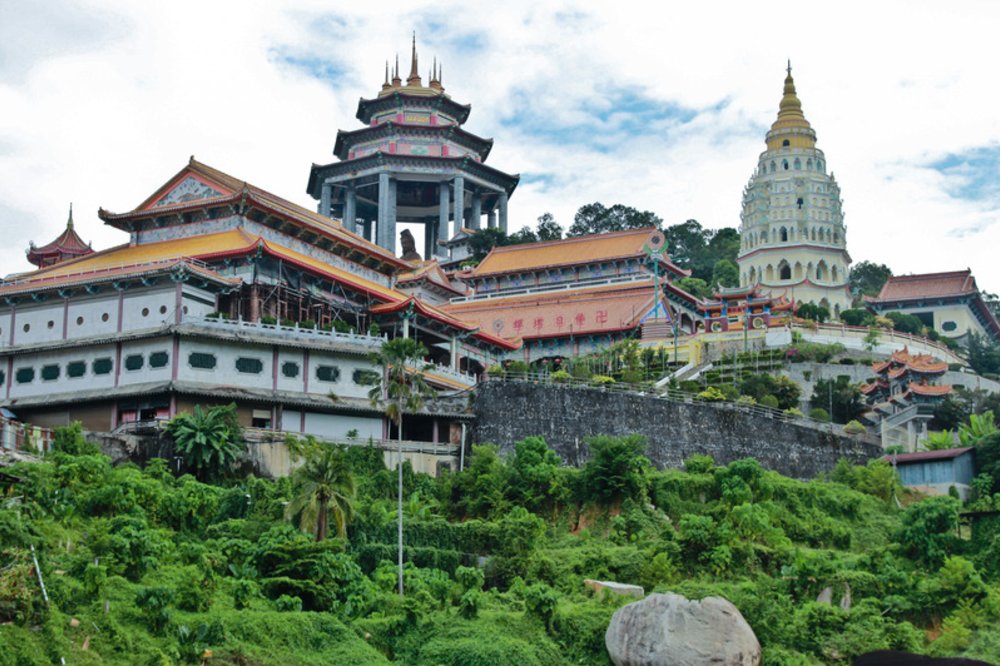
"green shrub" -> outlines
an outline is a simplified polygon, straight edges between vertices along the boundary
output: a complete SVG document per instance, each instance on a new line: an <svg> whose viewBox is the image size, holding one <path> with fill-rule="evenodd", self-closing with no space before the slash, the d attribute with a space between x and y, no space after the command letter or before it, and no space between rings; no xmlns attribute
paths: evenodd
<svg viewBox="0 0 1000 666"><path fill-rule="evenodd" d="M563 383L571 379L572 377L568 371L562 370L558 370L550 374L550 379L554 382L559 383Z"/></svg>
<svg viewBox="0 0 1000 666"><path fill-rule="evenodd" d="M826 422L830 422L830 415L828 411L823 408L817 407L811 409L809 413L810 418L821 421Z"/></svg>
<svg viewBox="0 0 1000 666"><path fill-rule="evenodd" d="M761 406L777 409L779 406L779 402L777 398L773 395L765 395L758 401Z"/></svg>
<svg viewBox="0 0 1000 666"><path fill-rule="evenodd" d="M590 377L590 383L593 385L598 387L611 385L616 383L616 381L613 377L602 375L595 374Z"/></svg>
<svg viewBox="0 0 1000 666"><path fill-rule="evenodd" d="M697 398L702 401L713 402L726 401L726 395L719 389L713 386L709 386L709 387L697 394Z"/></svg>
<svg viewBox="0 0 1000 666"><path fill-rule="evenodd" d="M844 427L844 432L848 434L863 434L867 432L867 428L863 424L856 420L850 420Z"/></svg>

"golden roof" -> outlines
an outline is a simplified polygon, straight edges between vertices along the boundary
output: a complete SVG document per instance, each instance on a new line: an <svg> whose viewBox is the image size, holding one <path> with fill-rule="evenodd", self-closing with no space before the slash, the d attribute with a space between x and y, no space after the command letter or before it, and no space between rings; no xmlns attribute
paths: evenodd
<svg viewBox="0 0 1000 666"><path fill-rule="evenodd" d="M789 141L789 147L808 148L815 147L815 133L810 124L803 114L801 102L797 96L794 80L791 73L790 61L784 82L783 95L779 105L779 112L767 136L768 150L784 147L785 140Z"/></svg>
<svg viewBox="0 0 1000 666"><path fill-rule="evenodd" d="M644 228L624 231L573 237L560 240L495 247L469 275L474 278L492 274L533 271L551 267L582 264L644 255L643 246L648 243L655 229Z"/></svg>

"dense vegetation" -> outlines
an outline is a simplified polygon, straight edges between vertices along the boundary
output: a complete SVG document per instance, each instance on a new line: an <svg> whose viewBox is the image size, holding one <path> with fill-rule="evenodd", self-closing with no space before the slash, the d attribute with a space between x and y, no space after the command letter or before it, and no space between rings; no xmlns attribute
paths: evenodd
<svg viewBox="0 0 1000 666"><path fill-rule="evenodd" d="M842 664L861 652L882 648L994 658L1000 651L1000 535L982 522L971 540L956 536L960 502L948 496L909 503L889 464L839 465L828 479L804 483L766 471L751 459L716 467L710 458L694 456L683 471L655 471L643 456L641 438L591 438L589 462L581 469L565 468L541 438L526 439L505 459L491 445L476 446L466 470L434 479L404 468L405 598L395 593L395 472L385 468L381 451L368 447L295 446L306 457L305 471L288 480L241 479L204 484L191 475L173 476L164 461L114 467L71 429L62 432L57 450L38 463L22 463L6 469L6 505L0 513L0 664L98 663L323 664L603 664L603 633L614 610L627 600L593 596L583 585L584 578L617 580L696 597L718 593L738 605L765 648L765 664ZM321 541L315 504L322 483L337 526ZM37 555L51 603L42 600L31 558ZM995 507L986 484L977 509ZM815 601L829 587L833 604Z"/></svg>

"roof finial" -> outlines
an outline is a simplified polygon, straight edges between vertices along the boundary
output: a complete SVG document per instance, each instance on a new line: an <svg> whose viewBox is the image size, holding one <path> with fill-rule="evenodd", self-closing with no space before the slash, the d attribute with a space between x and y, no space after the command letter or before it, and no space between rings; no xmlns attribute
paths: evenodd
<svg viewBox="0 0 1000 666"><path fill-rule="evenodd" d="M69 209L69 213L67 225L67 229L73 229L74 224L73 219L73 205L70 201Z"/></svg>
<svg viewBox="0 0 1000 666"><path fill-rule="evenodd" d="M787 70L786 70L788 75L791 76L791 70L790 57L787 61Z"/></svg>
<svg viewBox="0 0 1000 666"><path fill-rule="evenodd" d="M391 80L392 87L397 88L401 86L401 80L399 76L399 58L397 53L395 57L395 68L394 66L392 81Z"/></svg>
<svg viewBox="0 0 1000 666"><path fill-rule="evenodd" d="M412 39L411 56L411 66L410 73L407 80L407 86L421 86L421 81L418 70L418 61L415 43L415 32L414 30Z"/></svg>

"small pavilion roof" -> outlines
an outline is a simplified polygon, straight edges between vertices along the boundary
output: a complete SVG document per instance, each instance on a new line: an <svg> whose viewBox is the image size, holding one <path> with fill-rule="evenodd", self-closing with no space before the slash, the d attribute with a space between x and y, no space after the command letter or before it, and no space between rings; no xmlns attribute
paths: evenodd
<svg viewBox="0 0 1000 666"><path fill-rule="evenodd" d="M953 459L973 450L973 447L957 447L948 449L889 455L883 458L890 461L894 459L896 463L908 463L928 461Z"/></svg>
<svg viewBox="0 0 1000 666"><path fill-rule="evenodd" d="M419 283L425 280L441 288L449 291L457 295L463 295L466 293L453 286L437 260L424 261L414 269L397 274L397 280L396 284L398 288L402 288L412 283Z"/></svg>
<svg viewBox="0 0 1000 666"><path fill-rule="evenodd" d="M490 275L531 272L552 268L620 259L646 257L644 247L657 230L651 227L600 234L571 237L565 239L496 247L467 276L473 279ZM678 275L690 275L689 271L679 268L667 259L669 270Z"/></svg>
<svg viewBox="0 0 1000 666"><path fill-rule="evenodd" d="M32 242L27 252L28 261L37 266L42 264L48 258L69 258L86 255L93 252L91 246L83 241L74 229L72 206L70 206L68 221L64 230L56 239L43 246L35 246Z"/></svg>

